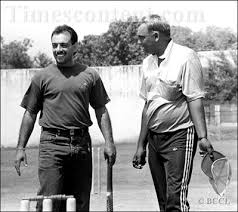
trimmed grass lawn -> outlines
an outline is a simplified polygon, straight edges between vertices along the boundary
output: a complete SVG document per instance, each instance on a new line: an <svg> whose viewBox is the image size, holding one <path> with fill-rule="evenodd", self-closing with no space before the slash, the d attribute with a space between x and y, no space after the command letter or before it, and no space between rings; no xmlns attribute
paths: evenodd
<svg viewBox="0 0 238 212"><path fill-rule="evenodd" d="M31 194L31 195L36 193L38 188L37 167L38 151L38 147L31 147L26 150L28 161L28 167L21 167L22 172L22 176L17 176L14 166L15 149L9 148L1 148L1 204L2 206L1 211L8 206L18 204L21 198ZM147 162L145 169L141 170L137 170L132 167L132 159L136 146L136 140L132 143L124 143L116 144L117 148L117 160L114 169L113 176L114 182L113 180L114 189L118 192L125 190L136 190L145 189L152 190L153 186L151 177ZM230 160L232 168L232 181L229 187L229 201L236 205L237 201L237 187L236 189L237 181L237 137L235 129L231 130L229 127L227 130L222 129L222 141L218 141L215 136L217 136L216 131L212 129L214 133L211 138L215 149L225 154ZM194 189L207 189L210 185L206 176L202 172L200 166L201 162L201 158L197 151L194 162L194 167L190 186ZM106 163L103 157L103 146L101 146L100 154L101 170L101 190L106 191ZM97 148L95 148L95 178L97 181ZM196 195L203 195L201 192L196 194L191 194L191 198L195 198ZM97 188L97 184L95 182L95 188Z"/></svg>

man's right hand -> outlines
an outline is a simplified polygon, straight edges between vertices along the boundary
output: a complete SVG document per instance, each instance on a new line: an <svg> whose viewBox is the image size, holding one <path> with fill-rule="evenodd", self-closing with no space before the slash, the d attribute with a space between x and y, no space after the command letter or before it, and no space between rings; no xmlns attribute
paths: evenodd
<svg viewBox="0 0 238 212"><path fill-rule="evenodd" d="M146 164L146 159L145 161L146 155L146 150L143 148L138 148L133 158L132 164L133 162L133 167L137 169L142 169L145 164Z"/></svg>
<svg viewBox="0 0 238 212"><path fill-rule="evenodd" d="M22 161L24 162L24 166L27 166L27 157L25 151L26 150L21 149L17 149L16 154L15 164L15 168L17 172L17 173L20 177L21 173L20 170L20 166Z"/></svg>

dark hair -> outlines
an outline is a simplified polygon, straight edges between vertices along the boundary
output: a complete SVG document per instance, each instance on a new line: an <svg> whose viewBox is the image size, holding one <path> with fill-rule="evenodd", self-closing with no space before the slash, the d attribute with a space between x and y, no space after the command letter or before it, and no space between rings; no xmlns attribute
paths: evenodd
<svg viewBox="0 0 238 212"><path fill-rule="evenodd" d="M158 15L153 14L151 15L150 15L146 22L149 31L158 31L164 34L169 37L170 37L170 26L168 22L162 17Z"/></svg>
<svg viewBox="0 0 238 212"><path fill-rule="evenodd" d="M78 41L78 37L77 34L74 29L67 25L59 25L61 26L57 26L52 33L51 38L52 38L54 34L59 34L66 31L70 33L71 37L71 41L72 45L76 43Z"/></svg>

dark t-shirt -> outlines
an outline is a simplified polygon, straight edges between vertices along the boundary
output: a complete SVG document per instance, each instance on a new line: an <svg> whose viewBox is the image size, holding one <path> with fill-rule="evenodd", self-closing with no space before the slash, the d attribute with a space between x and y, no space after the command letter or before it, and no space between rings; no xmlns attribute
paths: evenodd
<svg viewBox="0 0 238 212"><path fill-rule="evenodd" d="M93 69L80 64L76 64L72 67L68 68L60 68L53 64L39 72L32 78L31 83L22 101L21 106L32 113L36 114L40 111L39 125L47 128L70 129L76 129L82 127L87 127L92 125L92 122L90 118L89 108L89 104L95 109L100 108L110 101L105 89L102 81L98 73Z"/></svg>

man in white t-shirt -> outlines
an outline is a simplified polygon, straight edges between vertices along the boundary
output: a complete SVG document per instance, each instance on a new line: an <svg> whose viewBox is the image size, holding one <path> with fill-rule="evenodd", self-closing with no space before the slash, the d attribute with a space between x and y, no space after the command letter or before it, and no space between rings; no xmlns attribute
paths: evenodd
<svg viewBox="0 0 238 212"><path fill-rule="evenodd" d="M201 64L197 55L192 49L174 43L170 36L170 26L164 19L157 15L151 15L148 20L139 27L137 33L139 41L145 52L149 54L143 61L142 78L140 92L140 97L144 99L145 103L142 115L141 129L137 145L137 149L133 159L133 167L141 169L145 163L146 151L147 143L149 152L148 156L148 160L161 212L162 211L189 211L189 204L187 200L188 186L191 176L194 157L198 141L201 153L210 152L214 149L207 138L207 131L203 103L203 99L205 95L203 84L203 77Z"/></svg>

